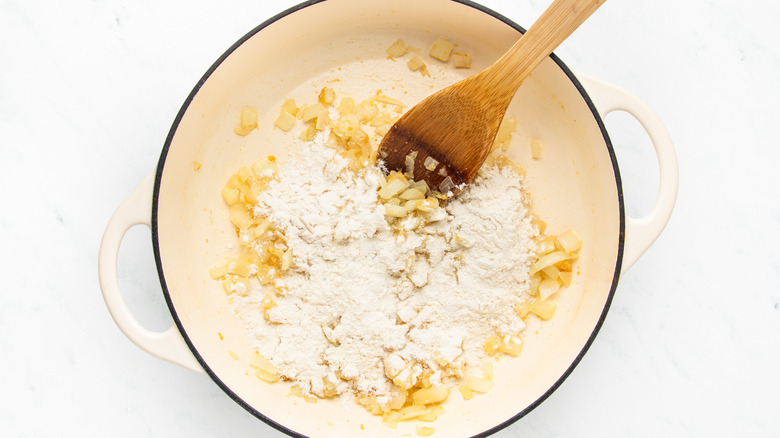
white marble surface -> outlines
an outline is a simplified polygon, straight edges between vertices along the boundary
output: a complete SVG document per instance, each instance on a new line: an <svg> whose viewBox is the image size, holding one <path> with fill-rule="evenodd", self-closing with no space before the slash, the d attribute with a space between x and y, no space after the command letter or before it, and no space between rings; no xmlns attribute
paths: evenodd
<svg viewBox="0 0 780 438"><path fill-rule="evenodd" d="M120 201L153 169L170 124L192 86L224 49L264 19L293 5L295 1L87 1L1 0L0 5L0 189L4 206L0 211L1 272L0 315L0 436L242 437L282 436L237 406L206 377L160 361L139 350L120 333L107 312L97 283L97 248L107 220ZM647 101L667 124L680 156L680 189L676 210L663 236L623 278L603 329L579 367L545 403L496 437L780 436L780 176L780 144L777 137L780 65L775 28L780 5L772 1L611 1L556 52L570 67L625 87ZM147 229L131 229L120 252L120 280L133 312L151 329L164 329L170 324L157 282ZM652 202L658 177L651 145L631 118L618 116L608 118L623 172L629 213L640 215ZM527 27L548 3L542 0L487 0L483 3Z"/></svg>

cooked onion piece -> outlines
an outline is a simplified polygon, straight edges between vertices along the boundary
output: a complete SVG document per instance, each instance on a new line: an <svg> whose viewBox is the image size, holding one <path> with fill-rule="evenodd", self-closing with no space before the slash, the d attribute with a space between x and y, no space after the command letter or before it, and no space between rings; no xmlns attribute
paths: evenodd
<svg viewBox="0 0 780 438"><path fill-rule="evenodd" d="M472 55L464 53L454 52L452 56L453 65L457 68L470 68L472 63Z"/></svg>
<svg viewBox="0 0 780 438"><path fill-rule="evenodd" d="M429 56L439 60L439 61L446 62L448 61L453 50L454 46L451 42L443 38L438 38L434 43L429 52Z"/></svg>
<svg viewBox="0 0 780 438"><path fill-rule="evenodd" d="M246 107L242 107L240 114L240 121L238 126L234 130L235 133L239 135L244 136L248 135L253 129L257 128L257 116L258 114L256 108Z"/></svg>
<svg viewBox="0 0 780 438"><path fill-rule="evenodd" d="M409 46L401 39L397 40L386 49L386 52L393 58L400 57L404 55L409 51Z"/></svg>

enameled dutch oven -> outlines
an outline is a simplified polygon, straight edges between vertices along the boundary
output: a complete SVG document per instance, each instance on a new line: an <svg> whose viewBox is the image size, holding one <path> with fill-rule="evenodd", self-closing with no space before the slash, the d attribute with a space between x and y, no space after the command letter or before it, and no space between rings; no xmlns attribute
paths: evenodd
<svg viewBox="0 0 780 438"><path fill-rule="evenodd" d="M350 436L393 437L414 433L415 423L401 423L394 431L356 404L323 399L314 405L289 395L289 384L264 384L248 372L249 345L245 330L233 315L220 283L209 278L208 268L224 260L236 238L219 192L236 168L269 154L285 159L291 135L272 128L283 99L291 97L300 102L312 101L322 86L329 85L342 95L363 98L378 89L411 105L438 89L487 66L516 41L523 29L503 16L471 2L446 0L329 0L307 2L288 10L259 25L226 51L199 81L178 113L165 143L156 170L121 204L108 224L99 253L99 277L105 301L119 328L136 344L153 355L207 375L245 409L272 426L293 436ZM495 374L496 386L489 392L470 402L453 395L445 404L446 413L432 425L440 437L487 436L521 418L549 396L566 378L592 343L607 313L619 278L657 238L671 215L677 192L677 163L673 146L664 126L646 104L622 90L599 81L574 75L555 55L545 60L522 86L508 112L518 120L518 129L508 155L526 169L534 209L553 233L573 229L584 239L574 283L557 297L556 316L542 324L530 320L521 357L499 361ZM145 224L152 229L153 247L163 293L176 325L163 333L149 332L136 321L123 301L117 282L116 261L123 234L135 224ZM661 175L658 197L650 214L642 218L626 218L618 165L602 120L608 112L624 109L641 121L656 150ZM409 70L403 61L388 60L384 49L399 37L414 47L426 48L440 35L458 44L458 50L474 54L474 64L471 71L429 61L430 78ZM260 108L259 129L244 138L233 133L241 106ZM545 143L542 160L532 160L527 146L533 138ZM237 361L227 351L238 353Z"/></svg>

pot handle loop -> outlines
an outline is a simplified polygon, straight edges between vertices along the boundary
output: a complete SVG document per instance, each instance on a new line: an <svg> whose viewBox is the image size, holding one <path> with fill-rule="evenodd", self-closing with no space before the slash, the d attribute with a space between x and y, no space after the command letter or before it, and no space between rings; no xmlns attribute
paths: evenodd
<svg viewBox="0 0 780 438"><path fill-rule="evenodd" d="M649 214L640 218L626 217L625 245L621 272L628 270L659 236L670 219L676 200L678 188L678 164L673 142L664 124L653 110L643 101L634 95L616 86L591 77L578 75L600 114L603 121L608 113L615 111L624 111L632 115L642 126L647 133L655 149L660 173L658 193L653 207Z"/></svg>
<svg viewBox="0 0 780 438"><path fill-rule="evenodd" d="M98 267L99 281L104 300L112 317L119 328L132 342L148 353L159 358L195 371L203 373L203 369L190 351L175 324L164 332L155 332L147 330L133 317L122 296L119 286L117 274L117 263L119 251L124 235L134 225L145 225L151 228L151 211L154 181L154 173L152 173L122 202L110 219L101 242L98 259Z"/></svg>

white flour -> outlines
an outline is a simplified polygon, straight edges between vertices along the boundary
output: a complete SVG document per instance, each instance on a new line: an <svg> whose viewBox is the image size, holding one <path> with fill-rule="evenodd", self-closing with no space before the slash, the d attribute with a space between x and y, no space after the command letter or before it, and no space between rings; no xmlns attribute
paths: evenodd
<svg viewBox="0 0 780 438"><path fill-rule="evenodd" d="M427 224L413 218L403 219L404 233L392 229L376 194L381 180L374 169L356 174L347 168L348 161L323 144L321 137L300 146L300 153L281 166L277 177L260 196L256 213L269 218L286 236L293 255L294 265L274 285L287 293L274 299L278 306L268 310L269 321L264 320L258 304L265 292L258 289L235 301L239 313L253 331L259 353L271 361L282 376L296 381L304 393L323 394L325 379L336 384L338 393L375 394L380 402L391 392L387 372L402 378L414 378L425 373L434 384L480 365L485 356L483 344L489 335L510 336L519 334L525 326L512 307L528 299L529 282L528 269L532 261L537 231L531 224L518 175L491 167L457 197L430 214Z"/></svg>

